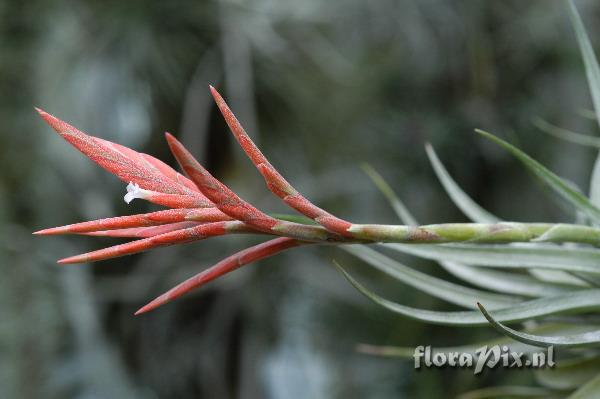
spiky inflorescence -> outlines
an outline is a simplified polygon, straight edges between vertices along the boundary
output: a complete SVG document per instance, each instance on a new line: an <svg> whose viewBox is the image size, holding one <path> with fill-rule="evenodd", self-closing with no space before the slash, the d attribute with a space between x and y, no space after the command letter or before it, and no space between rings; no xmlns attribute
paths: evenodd
<svg viewBox="0 0 600 399"><path fill-rule="evenodd" d="M210 90L219 108L237 141L264 178L268 188L288 205L314 221L317 225L295 223L269 216L241 198L199 164L184 146L167 132L166 137L169 147L188 177L183 176L161 161L153 157L87 134L37 108L44 120L60 135L90 159L128 184L125 201L139 198L171 209L136 215L108 218L41 230L35 233L42 235L75 234L117 237L140 238L130 242L60 260L60 264L78 263L102 260L137 253L164 246L197 241L220 235L246 233L264 234L278 237L234 254L182 283L138 310L136 314L147 312L240 267L298 246L309 244L339 244L389 242L423 243L476 242L494 243L540 241L563 242L569 241L598 245L600 241L600 230L585 226L572 225L509 223L483 224L443 224L423 226L358 225L341 219L318 207L303 196L275 169L250 138L218 92L211 85Z"/></svg>

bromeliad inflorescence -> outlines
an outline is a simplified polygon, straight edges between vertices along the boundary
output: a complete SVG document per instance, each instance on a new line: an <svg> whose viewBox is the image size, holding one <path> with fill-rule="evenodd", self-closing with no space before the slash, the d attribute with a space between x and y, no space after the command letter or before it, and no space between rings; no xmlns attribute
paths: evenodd
<svg viewBox="0 0 600 399"><path fill-rule="evenodd" d="M45 121L65 139L90 159L128 184L125 202L139 198L171 209L142 214L102 219L42 230L35 233L44 235L71 234L134 238L138 240L59 260L60 264L91 262L137 253L163 246L193 242L220 235L241 233L264 234L275 238L243 250L226 258L168 291L137 311L136 314L147 312L237 268L297 246L313 244L343 244L389 242L404 243L443 243L462 242L495 243L540 241L547 242L576 242L596 245L600 244L600 229L582 225L539 223L484 223L442 224L421 226L354 224L336 217L307 200L275 169L252 141L218 92L211 85L210 90L233 135L264 178L268 188L288 205L310 219L312 223L300 223L275 218L264 213L242 199L200 165L178 140L166 132L166 138L171 151L188 177L182 175L160 160L112 142L88 135L47 113L37 109Z"/></svg>

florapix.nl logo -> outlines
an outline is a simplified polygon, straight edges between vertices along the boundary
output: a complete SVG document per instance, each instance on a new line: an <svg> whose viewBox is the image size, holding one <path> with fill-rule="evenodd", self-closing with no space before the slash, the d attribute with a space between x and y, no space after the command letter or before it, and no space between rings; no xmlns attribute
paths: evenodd
<svg viewBox="0 0 600 399"><path fill-rule="evenodd" d="M475 375L480 374L484 368L488 368L492 369L498 367L518 369L527 368L551 368L555 366L554 349L552 346L538 352L522 352L512 351L508 346L493 345L495 346L483 346L472 352L445 352L441 350L432 349L431 346L420 346L416 347L413 355L415 369L452 367L469 369L473 369Z"/></svg>

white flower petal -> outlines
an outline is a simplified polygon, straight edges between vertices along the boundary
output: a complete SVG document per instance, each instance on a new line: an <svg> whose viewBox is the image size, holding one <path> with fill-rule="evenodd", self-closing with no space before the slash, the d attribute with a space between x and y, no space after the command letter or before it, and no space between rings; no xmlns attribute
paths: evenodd
<svg viewBox="0 0 600 399"><path fill-rule="evenodd" d="M144 194L143 191L145 190L140 189L139 185L131 182L126 186L127 192L124 197L124 201L128 204L134 199L139 198L144 198Z"/></svg>

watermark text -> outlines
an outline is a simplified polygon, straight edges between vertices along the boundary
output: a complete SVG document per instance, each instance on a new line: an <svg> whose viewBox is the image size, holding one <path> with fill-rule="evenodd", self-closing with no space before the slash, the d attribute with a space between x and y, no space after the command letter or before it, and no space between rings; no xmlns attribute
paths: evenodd
<svg viewBox="0 0 600 399"><path fill-rule="evenodd" d="M488 368L492 369L498 367L519 369L524 368L551 368L555 366L554 349L551 345L544 351L528 353L513 351L507 346L494 345L496 346L483 346L477 349L473 352L444 352L433 349L429 346L417 346L413 355L415 369L428 368L456 367L463 368L472 368L475 375L480 374L484 368Z"/></svg>

